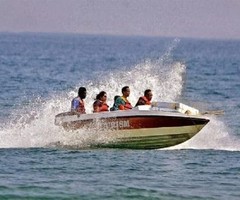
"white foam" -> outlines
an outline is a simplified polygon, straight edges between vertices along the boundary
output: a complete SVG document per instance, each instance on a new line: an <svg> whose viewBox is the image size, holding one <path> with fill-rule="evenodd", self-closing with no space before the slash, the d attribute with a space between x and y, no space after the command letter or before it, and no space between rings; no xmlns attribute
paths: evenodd
<svg viewBox="0 0 240 200"><path fill-rule="evenodd" d="M166 149L172 150L173 148L174 150L179 149L210 149L219 150L236 151L240 151L240 140L233 135L230 131L228 127L219 118L212 116L208 118L210 118L210 122L196 135L191 139L179 145L172 147Z"/></svg>
<svg viewBox="0 0 240 200"><path fill-rule="evenodd" d="M77 95L77 90L80 85L76 85L75 89L58 95L54 95L48 100L38 99L37 104L35 100L27 106L21 109L15 110L12 116L15 119L0 125L1 128L0 133L1 138L0 143L0 148L10 148L19 147L23 148L36 147L43 147L52 143L59 142L64 145L69 146L77 146L82 147L94 142L107 141L110 139L103 135L99 135L97 131L78 130L74 132L66 132L60 127L54 125L54 119L55 115L61 112L69 111L71 99ZM121 93L121 88L126 85L130 86L131 92L129 99L134 106L139 96L143 95L144 90L150 88L153 92L153 101L177 101L182 92L186 67L183 63L177 62L173 62L171 59L172 50L175 48L179 41L175 39L165 54L161 58L145 60L133 66L128 66L125 70L113 71L104 74L103 78L92 80L86 83L78 83L87 88L86 109L88 113L92 112L92 104L97 93L103 90L107 92L108 96L108 104L112 106L114 96ZM200 149L204 148L225 149L240 149L239 145L235 144L233 139L229 135L223 122L219 121L218 119L212 118L210 123L196 136L190 141L176 147L173 149L190 148L196 148Z"/></svg>

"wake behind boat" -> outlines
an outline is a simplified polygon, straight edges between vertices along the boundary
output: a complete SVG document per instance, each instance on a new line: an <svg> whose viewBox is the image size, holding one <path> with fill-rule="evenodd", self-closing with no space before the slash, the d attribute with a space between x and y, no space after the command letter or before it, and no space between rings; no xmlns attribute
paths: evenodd
<svg viewBox="0 0 240 200"><path fill-rule="evenodd" d="M55 124L62 127L67 130L85 129L99 132L112 139L106 143L101 143L92 145L95 147L118 148L141 149L155 149L173 146L184 142L188 140L198 133L209 121L207 117L200 115L199 111L196 109L181 103L174 103L158 102L153 106L149 106L145 105L136 107L132 110L104 112L88 114L79 114L75 112L67 112L56 115L55 120Z"/></svg>

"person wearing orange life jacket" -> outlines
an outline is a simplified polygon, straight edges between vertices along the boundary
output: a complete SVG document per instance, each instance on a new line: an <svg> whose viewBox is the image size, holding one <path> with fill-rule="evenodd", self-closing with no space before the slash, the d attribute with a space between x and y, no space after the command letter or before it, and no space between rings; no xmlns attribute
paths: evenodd
<svg viewBox="0 0 240 200"><path fill-rule="evenodd" d="M96 97L96 101L93 104L93 112L99 112L108 111L109 106L108 106L106 102L107 98L107 95L105 91L101 91Z"/></svg>
<svg viewBox="0 0 240 200"><path fill-rule="evenodd" d="M78 96L74 98L71 102L71 111L73 112L77 112L82 114L86 114L84 102L83 98L84 100L86 97L87 91L86 93L86 88L84 87L80 87L78 91Z"/></svg>
<svg viewBox="0 0 240 200"><path fill-rule="evenodd" d="M151 100L153 95L151 90L149 89L147 89L146 91L145 89L144 96L140 97L138 100L138 101L135 106L144 105L151 105Z"/></svg>
<svg viewBox="0 0 240 200"><path fill-rule="evenodd" d="M132 105L131 104L128 100L127 98L128 98L130 94L130 90L129 86L126 86L122 88L122 93L123 95L117 98L114 104L114 106L113 110L127 110L132 109Z"/></svg>

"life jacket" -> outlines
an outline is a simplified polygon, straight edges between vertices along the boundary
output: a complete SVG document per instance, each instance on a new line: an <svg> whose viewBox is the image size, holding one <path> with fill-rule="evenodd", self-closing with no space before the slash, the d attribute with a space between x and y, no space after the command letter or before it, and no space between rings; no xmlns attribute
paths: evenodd
<svg viewBox="0 0 240 200"><path fill-rule="evenodd" d="M151 105L151 103L145 96L141 96L143 97L139 97L141 98L145 101L145 105Z"/></svg>
<svg viewBox="0 0 240 200"><path fill-rule="evenodd" d="M73 99L72 102L71 107L71 111L74 111L84 114L86 113L85 108L84 101L79 97L77 97Z"/></svg>
<svg viewBox="0 0 240 200"><path fill-rule="evenodd" d="M100 112L104 111L108 111L109 106L108 106L106 102L103 102L100 108Z"/></svg>
<svg viewBox="0 0 240 200"><path fill-rule="evenodd" d="M145 96L141 96L143 97L140 97L136 105L136 106L141 105L151 105L151 103ZM143 101L144 103L145 104L142 103Z"/></svg>
<svg viewBox="0 0 240 200"><path fill-rule="evenodd" d="M127 110L132 109L132 105L131 104L126 98L122 96L121 98L122 98L125 103L125 105L121 105L119 106L119 110Z"/></svg>
<svg viewBox="0 0 240 200"><path fill-rule="evenodd" d="M95 107L99 107L99 112L108 111L109 106L108 106L106 102L103 102L99 100L96 100L93 105L94 109Z"/></svg>

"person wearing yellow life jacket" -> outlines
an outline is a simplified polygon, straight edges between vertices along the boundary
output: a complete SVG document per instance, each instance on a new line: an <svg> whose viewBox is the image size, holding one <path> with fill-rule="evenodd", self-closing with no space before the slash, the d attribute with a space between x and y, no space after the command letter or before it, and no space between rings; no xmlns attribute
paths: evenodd
<svg viewBox="0 0 240 200"><path fill-rule="evenodd" d="M151 90L149 89L147 89L146 91L145 89L144 96L140 97L138 100L138 101L135 106L144 105L151 105L151 100L153 95Z"/></svg>
<svg viewBox="0 0 240 200"><path fill-rule="evenodd" d="M96 97L96 101L93 104L93 112L99 112L108 111L109 106L108 106L106 102L107 98L107 95L105 91L101 91Z"/></svg>
<svg viewBox="0 0 240 200"><path fill-rule="evenodd" d="M71 102L71 111L73 112L77 112L82 114L86 114L84 102L83 98L84 100L86 97L87 91L86 93L86 88L84 87L80 87L78 91L78 96L74 98Z"/></svg>
<svg viewBox="0 0 240 200"><path fill-rule="evenodd" d="M122 88L122 93L123 95L116 98L115 103L114 101L114 106L110 109L113 110L127 110L132 109L132 105L131 104L128 100L127 98L128 98L130 94L130 90L129 86L126 86Z"/></svg>

